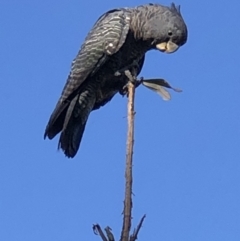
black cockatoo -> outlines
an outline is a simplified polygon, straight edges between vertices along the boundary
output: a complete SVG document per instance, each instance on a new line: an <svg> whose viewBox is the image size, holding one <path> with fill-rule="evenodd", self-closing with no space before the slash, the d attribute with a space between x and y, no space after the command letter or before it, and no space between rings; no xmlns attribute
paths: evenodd
<svg viewBox="0 0 240 241"><path fill-rule="evenodd" d="M47 125L44 136L52 139L60 132L59 146L64 152L67 157L74 157L78 150L89 114L92 110L97 109L110 101L115 94L122 91L128 80L123 71L129 70L136 77L142 69L145 53L151 50L159 50L162 52L171 53L175 52L178 48L186 43L187 39L187 28L180 12L180 8L173 4L169 7L164 6L157 4L148 4L130 8L124 8L114 9L107 12L100 17L88 34L75 59L73 60L70 73L61 95Z"/></svg>

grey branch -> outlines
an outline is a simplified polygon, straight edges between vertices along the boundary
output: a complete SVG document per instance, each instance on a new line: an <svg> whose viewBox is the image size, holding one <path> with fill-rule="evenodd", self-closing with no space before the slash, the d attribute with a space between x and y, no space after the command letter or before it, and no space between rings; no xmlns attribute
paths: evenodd
<svg viewBox="0 0 240 241"><path fill-rule="evenodd" d="M138 234L142 226L144 220L146 216L144 215L141 219L136 229L134 229L133 234L130 235L132 214L132 185L133 181L132 172L132 159L133 155L134 135L134 115L135 117L134 105L135 89L141 84L157 92L158 92L159 87L164 87L172 89L175 91L180 92L180 90L171 86L168 82L163 79L147 79L141 78L140 80L136 80L136 72L133 71L131 72L127 70L124 73L129 80L127 85L128 107L128 123L127 146L126 162L125 177L126 182L125 185L125 194L123 216L123 224L122 228L120 241L133 241L137 240ZM115 241L114 236L110 227L105 228L105 235L100 226L100 225L96 224L97 225L93 225L93 230L95 234L100 236L103 241Z"/></svg>
<svg viewBox="0 0 240 241"><path fill-rule="evenodd" d="M144 220L146 216L145 214L141 219L140 222L137 227L134 231L132 235L130 237L130 241L134 241L137 240L137 237L140 230L142 226Z"/></svg>
<svg viewBox="0 0 240 241"><path fill-rule="evenodd" d="M95 224L97 225L93 225L93 230L95 234L100 236L101 237L103 241L115 241L114 237L111 231L111 228L107 226L105 229L106 235L106 237L102 230L100 226L101 225Z"/></svg>
<svg viewBox="0 0 240 241"><path fill-rule="evenodd" d="M105 231L107 235L109 241L115 241L114 236L112 233L112 229L111 228L107 226L105 229Z"/></svg>
<svg viewBox="0 0 240 241"><path fill-rule="evenodd" d="M123 225L121 235L121 241L128 241L129 239L129 235L131 227L132 211L132 184L133 180L132 175L132 159L133 155L134 135L134 114L135 116L134 107L135 85L135 76L134 76L129 72L131 71L125 71L126 76L129 78L128 87L128 123L127 144L126 164L125 175L126 182L125 185L125 194L124 205L123 216L124 214L123 221Z"/></svg>

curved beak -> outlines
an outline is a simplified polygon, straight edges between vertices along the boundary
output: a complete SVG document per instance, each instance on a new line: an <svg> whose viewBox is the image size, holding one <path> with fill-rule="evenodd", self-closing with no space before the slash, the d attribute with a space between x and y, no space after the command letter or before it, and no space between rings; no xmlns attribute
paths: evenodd
<svg viewBox="0 0 240 241"><path fill-rule="evenodd" d="M168 53L172 53L178 50L179 46L171 41L169 40L168 42L164 42L156 45L157 49L161 51L162 52Z"/></svg>

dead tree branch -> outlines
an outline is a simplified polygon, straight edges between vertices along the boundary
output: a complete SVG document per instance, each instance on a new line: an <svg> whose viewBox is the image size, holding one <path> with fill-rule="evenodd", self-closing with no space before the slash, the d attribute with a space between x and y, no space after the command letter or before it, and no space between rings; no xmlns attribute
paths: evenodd
<svg viewBox="0 0 240 241"><path fill-rule="evenodd" d="M128 121L127 144L126 158L125 179L125 197L124 201L123 220L123 224L122 228L120 241L135 241L142 226L143 222L145 218L145 214L141 219L136 229L134 229L133 234L130 235L132 215L132 188L133 180L132 169L133 157L134 135L134 118L135 114L134 107L135 87L139 85L134 78L130 72L131 71L125 71L126 76L129 78L128 87ZM94 233L100 235L103 241L114 241L114 237L109 227L105 228L106 236L103 232L100 226L97 224L93 226Z"/></svg>
<svg viewBox="0 0 240 241"><path fill-rule="evenodd" d="M110 227L107 227L105 228L106 236L105 235L101 228L99 224L95 224L94 226L93 224L93 232L97 235L99 235L102 239L102 241L115 241L114 236L111 231L112 231Z"/></svg>
<svg viewBox="0 0 240 241"><path fill-rule="evenodd" d="M137 227L133 232L133 233L130 237L130 241L134 241L137 240L137 237L140 230L142 226L144 220L146 216L145 214L141 219L140 222Z"/></svg>
<svg viewBox="0 0 240 241"><path fill-rule="evenodd" d="M134 108L135 86L135 82L130 72L128 70L126 73L129 79L128 86L128 123L127 144L126 164L125 175L125 195L123 217L123 224L121 236L121 241L128 241L129 239L129 235L131 227L132 211L132 185L133 181L132 174L132 159L133 155L134 135L134 114L135 116Z"/></svg>

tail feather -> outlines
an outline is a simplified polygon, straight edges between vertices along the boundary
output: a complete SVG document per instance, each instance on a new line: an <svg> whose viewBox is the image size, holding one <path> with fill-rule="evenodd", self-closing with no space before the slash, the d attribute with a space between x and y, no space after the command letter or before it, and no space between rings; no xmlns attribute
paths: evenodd
<svg viewBox="0 0 240 241"><path fill-rule="evenodd" d="M64 103L58 102L50 118L44 133L44 140L47 136L49 139L53 139L62 129L69 103Z"/></svg>
<svg viewBox="0 0 240 241"><path fill-rule="evenodd" d="M62 132L59 140L59 144L58 148L61 148L66 156L70 158L73 158L76 154L80 146L81 140L85 129L86 123L82 124L75 122L74 125L73 125Z"/></svg>
<svg viewBox="0 0 240 241"><path fill-rule="evenodd" d="M69 106L67 111L59 141L59 146L64 152L66 156L71 158L75 156L79 148L81 141L85 128L88 117L93 108L95 104L96 98L96 92L92 89L87 89L82 92L74 98Z"/></svg>

